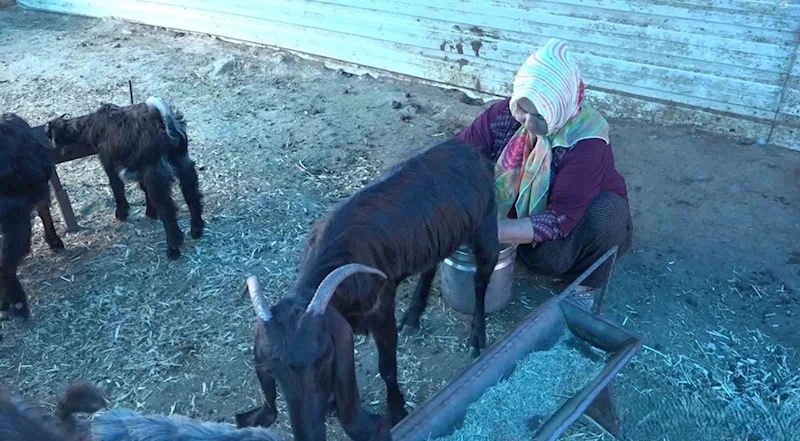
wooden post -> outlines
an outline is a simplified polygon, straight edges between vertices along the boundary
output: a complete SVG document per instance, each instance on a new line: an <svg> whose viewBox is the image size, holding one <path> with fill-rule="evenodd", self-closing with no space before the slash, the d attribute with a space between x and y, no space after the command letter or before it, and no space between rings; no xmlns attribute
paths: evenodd
<svg viewBox="0 0 800 441"><path fill-rule="evenodd" d="M50 182L55 192L56 198L60 208L62 215L67 226L67 232L77 232L80 228L77 222L68 196L61 183L55 167L54 168L50 180Z"/></svg>

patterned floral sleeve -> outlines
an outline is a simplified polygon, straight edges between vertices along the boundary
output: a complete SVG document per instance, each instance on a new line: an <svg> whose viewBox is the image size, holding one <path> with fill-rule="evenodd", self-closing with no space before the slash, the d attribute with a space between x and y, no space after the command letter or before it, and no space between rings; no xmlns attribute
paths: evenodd
<svg viewBox="0 0 800 441"><path fill-rule="evenodd" d="M530 216L534 233L531 245L535 246L539 243L555 240L565 236L562 224L567 220L566 216L551 208L549 208L542 213ZM559 168L561 161L568 150L563 148L554 148L552 151L551 167L550 188L553 188L555 181L555 177Z"/></svg>
<svg viewBox="0 0 800 441"><path fill-rule="evenodd" d="M567 217L552 210L548 210L542 213L530 216L534 231L533 238L531 245L535 246L539 243L558 239L563 237L561 226L561 224Z"/></svg>

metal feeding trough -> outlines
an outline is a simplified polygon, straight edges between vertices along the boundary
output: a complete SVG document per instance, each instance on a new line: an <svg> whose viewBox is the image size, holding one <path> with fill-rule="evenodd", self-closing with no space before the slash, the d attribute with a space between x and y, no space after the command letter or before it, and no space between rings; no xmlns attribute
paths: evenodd
<svg viewBox="0 0 800 441"><path fill-rule="evenodd" d="M542 351L553 347L566 331L609 355L604 368L590 383L569 399L537 428L533 441L554 441L584 413L618 439L623 436L612 398L611 382L618 373L642 347L640 339L623 328L600 317L599 312L608 282L596 300L597 312L593 313L579 306L568 298L579 284L609 258L615 261L617 248L613 247L559 295L550 299L530 314L522 324L488 349L458 376L394 427L391 432L394 441L431 441L450 434L460 426L469 406L480 398L488 389L513 373L517 362L534 351Z"/></svg>

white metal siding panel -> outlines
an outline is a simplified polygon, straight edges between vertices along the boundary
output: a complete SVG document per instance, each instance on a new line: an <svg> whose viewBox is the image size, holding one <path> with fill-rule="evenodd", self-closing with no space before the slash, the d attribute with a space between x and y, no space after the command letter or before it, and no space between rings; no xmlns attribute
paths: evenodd
<svg viewBox="0 0 800 441"><path fill-rule="evenodd" d="M784 113L795 116L797 104L786 103L796 97L796 91L783 92L800 31L800 2L792 0L786 8L779 7L783 0L680 0L561 0L557 1L469 0L273 0L268 2L252 0L19 0L26 7L94 16L111 16L166 27L213 34L229 38L260 43L496 95L509 95L515 70L534 49L552 37L568 39L591 90L742 117L768 124Z"/></svg>
<svg viewBox="0 0 800 441"><path fill-rule="evenodd" d="M778 145L800 150L800 47L797 47L792 69L783 92L783 96L779 107L774 129L771 139Z"/></svg>

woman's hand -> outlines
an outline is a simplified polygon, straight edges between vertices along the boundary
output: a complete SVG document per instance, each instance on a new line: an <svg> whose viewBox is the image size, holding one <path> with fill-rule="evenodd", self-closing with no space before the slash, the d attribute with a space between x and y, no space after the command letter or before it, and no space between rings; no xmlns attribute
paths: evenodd
<svg viewBox="0 0 800 441"><path fill-rule="evenodd" d="M533 226L530 219L526 217L521 219L503 219L498 221L498 238L500 243L505 245L512 244L530 244L533 240L534 233Z"/></svg>

